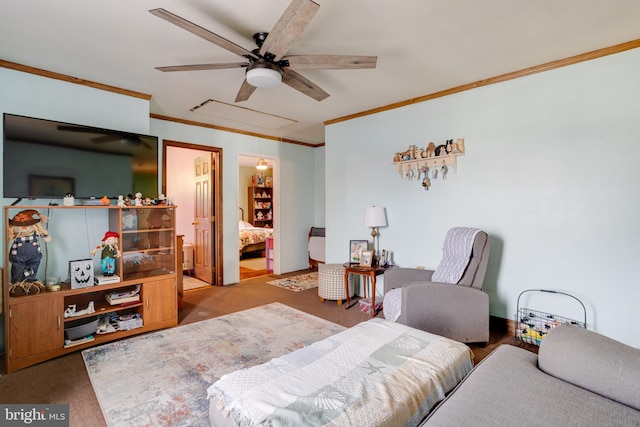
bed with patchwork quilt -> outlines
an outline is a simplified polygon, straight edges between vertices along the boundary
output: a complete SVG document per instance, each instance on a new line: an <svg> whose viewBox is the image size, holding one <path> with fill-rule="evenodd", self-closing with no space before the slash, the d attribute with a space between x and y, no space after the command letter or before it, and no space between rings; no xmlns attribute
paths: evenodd
<svg viewBox="0 0 640 427"><path fill-rule="evenodd" d="M218 427L235 426L251 427L260 425L287 426L415 426L471 371L473 354L467 346L452 340L387 320L375 318L364 322L328 338L265 363L225 375L208 388L211 424Z"/></svg>
<svg viewBox="0 0 640 427"><path fill-rule="evenodd" d="M255 227L249 223L240 220L239 229L239 250L240 256L246 253L260 251L264 251L266 246L265 244L268 237L273 237L273 229L267 228Z"/></svg>

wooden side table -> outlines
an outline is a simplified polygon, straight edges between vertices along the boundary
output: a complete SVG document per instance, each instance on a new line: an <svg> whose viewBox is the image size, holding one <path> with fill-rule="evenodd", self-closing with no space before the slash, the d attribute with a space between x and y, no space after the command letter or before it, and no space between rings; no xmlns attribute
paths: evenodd
<svg viewBox="0 0 640 427"><path fill-rule="evenodd" d="M383 267L364 267L354 263L345 263L343 265L345 269L344 277L346 296L347 294L347 302L345 309L350 308L350 299L348 286L349 280L349 275L352 274L360 275L370 280L371 284L372 299L371 316L375 317L376 313L375 306L376 284L376 276L384 273L387 269ZM366 285L365 287L365 298L366 296Z"/></svg>

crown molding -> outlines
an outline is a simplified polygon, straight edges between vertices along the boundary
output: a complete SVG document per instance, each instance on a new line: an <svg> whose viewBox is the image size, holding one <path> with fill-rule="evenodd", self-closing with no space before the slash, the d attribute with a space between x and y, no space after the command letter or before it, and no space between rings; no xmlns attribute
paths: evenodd
<svg viewBox="0 0 640 427"><path fill-rule="evenodd" d="M41 76L81 85L133 97L147 100L151 100L151 95L125 89L95 82L59 73L33 67L0 59L0 67L11 69L27 73Z"/></svg>

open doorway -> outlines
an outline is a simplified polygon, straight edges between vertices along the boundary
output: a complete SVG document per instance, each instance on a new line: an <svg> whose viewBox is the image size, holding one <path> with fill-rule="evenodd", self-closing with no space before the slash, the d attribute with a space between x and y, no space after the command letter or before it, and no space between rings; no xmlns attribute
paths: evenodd
<svg viewBox="0 0 640 427"><path fill-rule="evenodd" d="M239 243L239 276L241 280L267 275L273 273L274 267L274 230L275 218L274 189L274 175L273 160L246 155L239 155L238 160L239 169L238 174ZM258 163L262 164L263 168L257 169Z"/></svg>
<svg viewBox="0 0 640 427"><path fill-rule="evenodd" d="M162 190L167 196L172 197L178 207L176 224L177 234L182 236L183 244L183 270L186 274L185 279L185 288L188 289L188 278L195 278L191 287L206 286L223 286L222 255L222 192L221 177L222 149L220 148L164 140L163 145L163 161Z"/></svg>

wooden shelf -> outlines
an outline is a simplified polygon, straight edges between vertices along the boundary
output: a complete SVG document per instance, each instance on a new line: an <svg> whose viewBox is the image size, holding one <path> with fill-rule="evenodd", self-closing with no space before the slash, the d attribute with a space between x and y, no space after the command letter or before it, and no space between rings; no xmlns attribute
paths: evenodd
<svg viewBox="0 0 640 427"><path fill-rule="evenodd" d="M123 281L108 284L91 286L84 288L71 289L70 283L61 283L61 290L56 292L51 292L43 290L38 294L33 294L18 296L9 296L8 299L11 304L13 304L34 301L34 300L56 298L96 292L107 291L119 288L135 285L141 283L140 279L135 279L131 280ZM153 276L154 279L162 279L174 277L173 273L165 275L157 276Z"/></svg>
<svg viewBox="0 0 640 427"><path fill-rule="evenodd" d="M126 230L122 230L122 234L127 234L136 233L138 234L147 233L168 232L173 232L173 228L160 228L154 229L140 228L142 229L132 230L130 229Z"/></svg>
<svg viewBox="0 0 640 427"><path fill-rule="evenodd" d="M465 154L465 148L464 138L448 139L445 144L438 146L432 141L424 149L415 145L410 145L406 151L395 153L394 162L401 177L406 180L413 180L420 181L425 190L428 190L431 183L431 179L445 179L450 167L457 174L457 156Z"/></svg>
<svg viewBox="0 0 640 427"><path fill-rule="evenodd" d="M80 319L95 317L99 315L103 315L109 313L132 309L143 306L142 300L134 304L130 304L125 306L115 305L111 305L107 303L97 302L95 305L95 312L78 316L64 318L65 323L74 321Z"/></svg>
<svg viewBox="0 0 640 427"><path fill-rule="evenodd" d="M429 169L435 168L439 168L443 166L452 167L453 171L457 174L457 156L462 154L450 154L441 156L402 161L394 162L397 166L398 172L403 178L410 179L406 174L411 171L419 170L425 167Z"/></svg>
<svg viewBox="0 0 640 427"><path fill-rule="evenodd" d="M248 222L255 226L269 228L273 227L273 212L274 207L273 200L273 187L261 186L255 186L253 187L248 187ZM258 219L258 211L263 217L262 219ZM267 218L269 212L271 212L271 219ZM268 205L268 207L262 207L263 203Z"/></svg>

